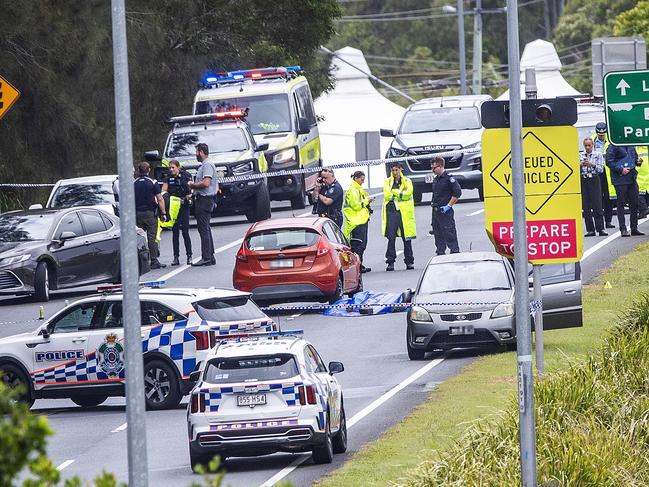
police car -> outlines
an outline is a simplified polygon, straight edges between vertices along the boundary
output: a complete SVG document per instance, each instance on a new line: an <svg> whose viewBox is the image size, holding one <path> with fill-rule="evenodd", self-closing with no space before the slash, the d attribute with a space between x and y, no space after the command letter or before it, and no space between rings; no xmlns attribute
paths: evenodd
<svg viewBox="0 0 649 487"><path fill-rule="evenodd" d="M265 333L222 340L209 354L205 361L192 376L197 382L191 393L187 412L190 458L192 469L209 462L214 455L220 455L222 460L231 456L249 456L269 454L280 451L287 452L311 451L315 464L332 463L333 453L344 453L347 447L347 434L342 389L333 374L344 371L342 362L330 362L327 368L313 345L300 336L303 332L295 331Z"/></svg>
<svg viewBox="0 0 649 487"><path fill-rule="evenodd" d="M23 399L30 403L39 398L69 398L78 405L87 407L99 405L109 396L124 396L124 338L121 290L119 286L104 286L101 293L81 299L65 307L31 333L26 333L0 339L0 369L3 381L11 387L24 386ZM140 290L142 350L144 355L146 406L150 409L174 408L191 388L189 376L217 342L217 337L237 333L269 332L277 329L275 324L249 299L251 294L228 289L156 289L160 282L152 282Z"/></svg>

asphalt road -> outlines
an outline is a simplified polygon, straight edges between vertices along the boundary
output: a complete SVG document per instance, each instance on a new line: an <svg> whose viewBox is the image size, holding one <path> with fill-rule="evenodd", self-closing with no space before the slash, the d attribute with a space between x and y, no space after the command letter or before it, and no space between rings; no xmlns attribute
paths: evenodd
<svg viewBox="0 0 649 487"><path fill-rule="evenodd" d="M405 316L401 314L347 318L327 317L317 314L286 314L278 317L283 329L300 328L321 353L325 361L338 360L345 364L345 372L337 376L343 386L349 429L349 446L347 454L335 456L334 463L326 466L315 466L307 455L276 454L264 457L229 459L226 463L226 485L243 486L270 484L284 477L298 486L305 486L337 468L364 444L379 437L386 429L400 421L441 382L454 375L477 357L477 352L455 352L420 362L409 362L405 348ZM46 416L55 433L49 444L49 454L66 478L76 474L87 480L103 470L114 472L122 480L127 480L126 432L124 398L111 398L99 407L83 410L67 400L37 400L32 410ZM146 413L150 486L188 486L195 477L189 466L184 402L177 410ZM365 264L374 270L363 277L366 290L398 292L415 285L422 269L434 252L434 243L428 232L430 225L430 206L424 205L416 207L418 237L414 243L415 270L406 271L401 252L394 272L386 275L384 262L385 240L380 234L380 206L378 201L370 226L368 248L365 255ZM166 278L168 286L231 287L234 258L242 237L249 226L243 217L225 217L214 220L213 233L217 250L217 266L203 268L169 267L146 274L147 279ZM493 250L484 232L484 211L475 191L467 191L455 211L461 250ZM586 256L582 263L584 280L589 280L617 257L646 241L646 236L622 239L611 233L610 237L586 238L585 243ZM0 337L35 329L39 305L23 297L0 297ZM46 317L80 296L93 292L92 287L71 291L54 292L52 300L44 305ZM170 231L163 234L161 262L171 261ZM293 212L285 207L276 207L273 212L273 218L304 214L307 210ZM194 249L200 249L197 231L192 229Z"/></svg>

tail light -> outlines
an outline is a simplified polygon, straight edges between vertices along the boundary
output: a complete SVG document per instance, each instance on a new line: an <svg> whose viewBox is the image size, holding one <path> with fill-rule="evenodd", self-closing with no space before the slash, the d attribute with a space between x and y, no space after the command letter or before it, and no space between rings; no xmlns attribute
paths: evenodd
<svg viewBox="0 0 649 487"><path fill-rule="evenodd" d="M191 410L190 408L191 413L204 412L206 408L205 397L204 393L199 393L195 394L192 394L191 399Z"/></svg>
<svg viewBox="0 0 649 487"><path fill-rule="evenodd" d="M308 404L313 405L317 404L315 389L314 385L307 385L305 386L300 386L298 389L299 395L300 405L304 405Z"/></svg>
<svg viewBox="0 0 649 487"><path fill-rule="evenodd" d="M189 333L195 338L196 346L196 351L205 350L213 347L216 343L216 331L190 331Z"/></svg>
<svg viewBox="0 0 649 487"><path fill-rule="evenodd" d="M318 247L317 250L317 255L318 257L326 255L330 252L330 249L326 242L324 238L321 237L319 241Z"/></svg>
<svg viewBox="0 0 649 487"><path fill-rule="evenodd" d="M246 252L244 245L242 245L239 249L236 255L237 260L239 260L245 262L248 260L248 256Z"/></svg>

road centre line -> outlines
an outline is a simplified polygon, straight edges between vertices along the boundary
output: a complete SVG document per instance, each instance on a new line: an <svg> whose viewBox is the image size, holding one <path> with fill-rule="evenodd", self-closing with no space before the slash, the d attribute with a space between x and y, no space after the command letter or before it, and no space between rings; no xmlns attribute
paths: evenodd
<svg viewBox="0 0 649 487"><path fill-rule="evenodd" d="M387 401L413 382L444 361L446 357L444 357L433 360L416 371L407 378L371 403L360 411L347 421L348 428L352 427L381 406ZM305 453L297 457L293 462L266 481L259 487L270 487L287 476L312 455L309 453Z"/></svg>
<svg viewBox="0 0 649 487"><path fill-rule="evenodd" d="M122 431L126 429L128 425L128 423L123 423L123 424L119 426L110 432L113 433L117 433Z"/></svg>
<svg viewBox="0 0 649 487"><path fill-rule="evenodd" d="M65 461L55 468L59 471L61 471L63 470L76 461L72 459L70 459Z"/></svg>

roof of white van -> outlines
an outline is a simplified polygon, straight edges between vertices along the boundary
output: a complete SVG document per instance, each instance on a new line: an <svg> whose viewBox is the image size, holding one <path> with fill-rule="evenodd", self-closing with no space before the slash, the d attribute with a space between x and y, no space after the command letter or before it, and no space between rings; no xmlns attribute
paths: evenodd
<svg viewBox="0 0 649 487"><path fill-rule="evenodd" d="M291 87L302 82L306 82L306 78L300 76L291 80L280 79L259 80L257 81L247 80L241 83L231 83L216 87L202 89L197 92L196 96L196 100L203 100L251 96L268 94L287 93Z"/></svg>

